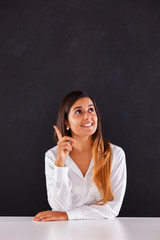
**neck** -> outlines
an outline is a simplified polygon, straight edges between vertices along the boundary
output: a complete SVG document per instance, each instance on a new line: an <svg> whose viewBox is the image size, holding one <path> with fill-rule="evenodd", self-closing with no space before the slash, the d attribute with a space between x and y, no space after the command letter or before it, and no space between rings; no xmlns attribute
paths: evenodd
<svg viewBox="0 0 160 240"><path fill-rule="evenodd" d="M79 152L80 153L92 151L93 143L92 137L91 136L87 137L89 136L85 137L79 137L75 136L73 137L76 141L76 142L73 147L73 151Z"/></svg>

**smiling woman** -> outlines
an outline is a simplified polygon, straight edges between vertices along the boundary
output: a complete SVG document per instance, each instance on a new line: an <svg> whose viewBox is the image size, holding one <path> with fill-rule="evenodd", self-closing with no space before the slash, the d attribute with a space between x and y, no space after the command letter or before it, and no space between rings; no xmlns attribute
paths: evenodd
<svg viewBox="0 0 160 240"><path fill-rule="evenodd" d="M82 219L89 219L112 218L116 217L119 213L123 200L126 188L127 177L126 170L126 163L125 154L122 148L111 143L103 138L102 134L100 116L95 101L87 93L80 91L74 91L65 96L60 106L57 122L54 126L57 145L46 152L45 157L45 167L46 181L48 201L52 209L51 211L46 211L38 213L33 219L33 221L46 221Z"/></svg>

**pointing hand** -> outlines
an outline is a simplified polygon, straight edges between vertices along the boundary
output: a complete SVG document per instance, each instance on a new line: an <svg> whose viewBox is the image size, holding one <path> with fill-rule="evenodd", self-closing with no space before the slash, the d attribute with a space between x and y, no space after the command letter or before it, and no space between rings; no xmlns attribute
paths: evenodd
<svg viewBox="0 0 160 240"><path fill-rule="evenodd" d="M65 163L65 160L70 151L72 151L72 147L75 143L76 142L72 137L66 136L63 137L60 131L57 126L53 125L55 126L53 126L56 132L58 138L57 149L57 157L55 163L55 165L62 167L64 167Z"/></svg>

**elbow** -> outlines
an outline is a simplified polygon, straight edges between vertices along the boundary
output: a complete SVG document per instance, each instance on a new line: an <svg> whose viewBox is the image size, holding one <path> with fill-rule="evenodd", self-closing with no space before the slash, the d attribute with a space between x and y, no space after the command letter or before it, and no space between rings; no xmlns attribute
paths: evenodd
<svg viewBox="0 0 160 240"><path fill-rule="evenodd" d="M66 206L57 199L48 198L48 202L53 212L54 211L65 212L69 210L69 208L66 204Z"/></svg>
<svg viewBox="0 0 160 240"><path fill-rule="evenodd" d="M115 214L108 216L107 219L114 219L119 215L113 215Z"/></svg>
<svg viewBox="0 0 160 240"><path fill-rule="evenodd" d="M114 218L118 217L119 213L120 212L116 212L115 214L114 212L114 217L112 218Z"/></svg>
<svg viewBox="0 0 160 240"><path fill-rule="evenodd" d="M119 214L119 211L115 211L113 209L107 217L108 219L112 219L116 218Z"/></svg>

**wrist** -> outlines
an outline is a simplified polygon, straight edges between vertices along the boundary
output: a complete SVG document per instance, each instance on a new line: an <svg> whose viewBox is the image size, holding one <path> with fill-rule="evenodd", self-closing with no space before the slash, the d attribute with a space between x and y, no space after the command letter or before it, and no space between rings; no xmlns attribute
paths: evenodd
<svg viewBox="0 0 160 240"><path fill-rule="evenodd" d="M60 161L56 159L55 164L56 166L60 167L64 167L65 166L64 161Z"/></svg>

